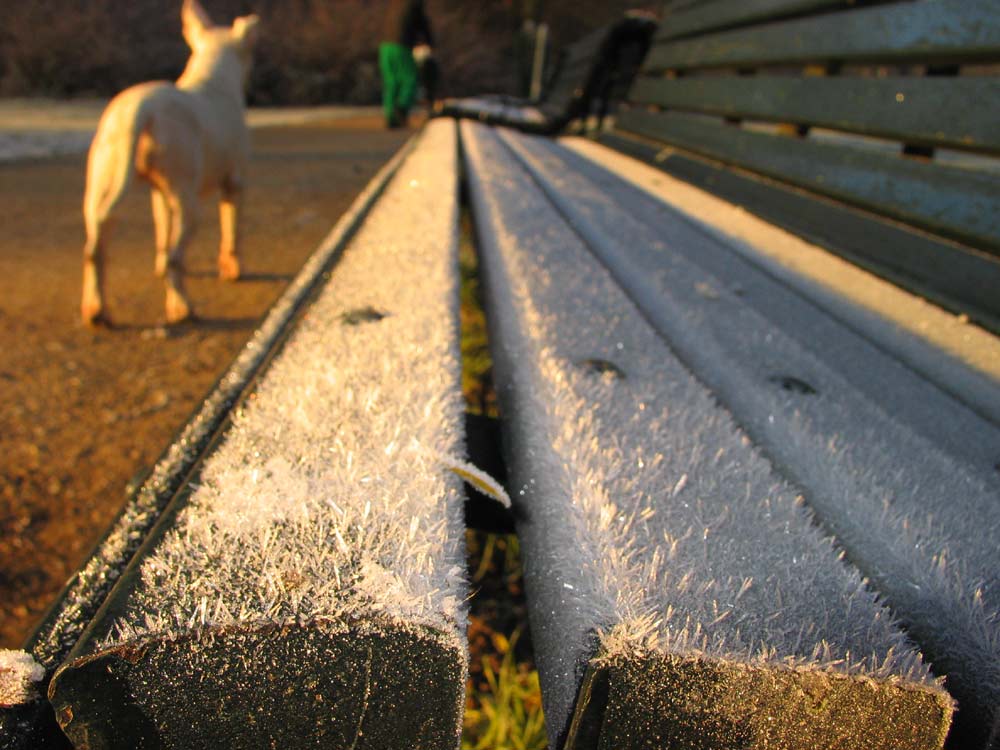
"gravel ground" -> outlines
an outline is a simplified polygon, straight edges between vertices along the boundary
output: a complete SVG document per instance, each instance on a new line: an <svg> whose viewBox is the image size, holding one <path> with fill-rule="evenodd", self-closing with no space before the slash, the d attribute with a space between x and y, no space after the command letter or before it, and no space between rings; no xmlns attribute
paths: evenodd
<svg viewBox="0 0 1000 750"><path fill-rule="evenodd" d="M91 331L78 324L85 147L100 105L38 104L1 102L0 107L0 297L0 547L0 647L18 647L68 577L84 559L121 506L128 480L153 462L247 339L259 319L364 185L410 134L402 131L386 132L375 111L324 110L252 113L254 151L245 216L245 279L228 285L215 279L214 258L218 237L214 207L206 205L203 223L188 255L189 288L200 322L176 331L163 326L163 287L153 274L152 223L145 189L136 184L125 202L110 252L109 296L116 329ZM40 153L24 150L4 160L4 136L9 152L14 138L57 145Z"/></svg>

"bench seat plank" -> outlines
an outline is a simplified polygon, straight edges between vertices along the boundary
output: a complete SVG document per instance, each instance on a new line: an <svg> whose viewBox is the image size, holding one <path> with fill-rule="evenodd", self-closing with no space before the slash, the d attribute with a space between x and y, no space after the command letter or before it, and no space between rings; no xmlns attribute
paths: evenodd
<svg viewBox="0 0 1000 750"><path fill-rule="evenodd" d="M1000 455L1000 429L987 415L974 412L859 338L855 331L824 318L808 300L751 267L719 240L599 169L585 168L562 148L547 142L508 135L506 140L553 201L692 372L707 385L772 461L802 489L808 507L880 592L958 699L961 729L969 747L982 746L996 727L1000 702L1000 640L996 628L1000 610L1000 556L995 541L1000 530L1000 496L991 455ZM952 440L942 439L937 424L952 422Z"/></svg>
<svg viewBox="0 0 1000 750"><path fill-rule="evenodd" d="M973 245L1000 255L1000 179L991 171L929 164L870 149L740 129L706 117L677 112L655 113L634 109L619 115L616 126L620 130L674 145L787 182Z"/></svg>
<svg viewBox="0 0 1000 750"><path fill-rule="evenodd" d="M173 504L52 682L49 695L63 729L74 742L89 747L297 747L316 744L351 748L458 747L467 671L462 489L437 456L463 454L458 325L457 237L458 219L456 128L444 120L428 127L251 396L238 406L232 425Z"/></svg>
<svg viewBox="0 0 1000 750"><path fill-rule="evenodd" d="M761 455L708 390L693 378L492 131L466 122L462 134L479 237L495 366L523 554L530 617L552 747L623 748L657 746L813 748L821 746L919 748L940 747L949 721L949 699L927 678L918 659L852 568L845 566L796 499L797 492Z"/></svg>
<svg viewBox="0 0 1000 750"><path fill-rule="evenodd" d="M39 687L46 686L53 672L66 658L179 488L228 422L230 410L251 387L322 280L325 273L338 258L413 146L411 140L383 167L345 213L273 305L232 364L181 429L176 440L166 448L142 482L128 489L124 508L86 562L74 573L44 618L25 643L24 649L47 673ZM4 750L32 750L43 747L62 747L64 737L47 702L39 700L24 706L0 707L0 735L8 742Z"/></svg>
<svg viewBox="0 0 1000 750"><path fill-rule="evenodd" d="M885 222L831 202L817 201L797 191L707 164L677 152L655 162L648 146L633 153L634 142L615 137L606 144L580 138L562 138L559 142L655 198L659 211L676 210L678 217L719 238L727 250L712 267L728 266L734 253L751 267L738 263L734 267L755 277L757 271L776 279L883 352L994 425L1000 425L1000 326L994 325L992 332L929 301L926 287L913 292L900 285L900 275L885 280L860 265L858 251L847 253L843 247L829 248L829 235L819 234L818 227L836 228L842 236L885 243L884 260L906 270L922 268L944 276L949 268L960 270L973 259L980 264L966 268L955 298L969 297L968 281L975 278L982 285L975 290L985 299L990 289L1000 288L1000 259L987 255L962 253L963 246L933 241L928 235ZM925 423L934 427L929 434L946 444L956 437L962 438L957 454L992 462L993 451L988 441L951 422L931 415ZM804 223L789 230L780 218L758 215L759 204L750 212L741 201L769 189L778 193L772 205L784 204L817 223L810 232ZM890 376L874 396L902 416L913 417L925 400L921 397L898 403L888 398L897 391ZM827 342L803 325L786 329L795 334L804 329L799 340L820 356L837 357ZM700 185L687 171L673 177L671 172L678 162L705 169ZM620 182L603 172L593 179L620 187ZM731 190L727 177L746 186L742 191ZM711 252L692 256L693 260L713 258ZM733 290L745 289L744 280L733 282ZM863 368L854 368L846 374L864 376ZM754 295L747 300L765 299L768 295ZM863 377L869 385L881 379ZM1000 300L995 300L995 312L1000 314Z"/></svg>
<svg viewBox="0 0 1000 750"><path fill-rule="evenodd" d="M444 106L447 116L459 118L471 118L488 123L505 123L516 127L543 130L549 126L549 116L536 105L530 104L522 100L503 97L480 96L451 100Z"/></svg>
<svg viewBox="0 0 1000 750"><path fill-rule="evenodd" d="M833 61L946 63L956 60L996 60L1000 55L1000 30L994 20L1000 11L1000 0L918 0L853 10L831 15L771 23L756 27L722 32L692 39L654 44L644 65L645 72L718 67L750 67L768 65Z"/></svg>
<svg viewBox="0 0 1000 750"><path fill-rule="evenodd" d="M745 78L690 78L670 79L644 77L637 80L630 93L630 100L637 105L656 105L663 108L741 118L824 127L917 144L973 150L995 154L1000 153L1000 135L996 126L1000 119L1000 86L994 78L800 78L755 76L750 84ZM955 112L963 112L962 118L955 118Z"/></svg>

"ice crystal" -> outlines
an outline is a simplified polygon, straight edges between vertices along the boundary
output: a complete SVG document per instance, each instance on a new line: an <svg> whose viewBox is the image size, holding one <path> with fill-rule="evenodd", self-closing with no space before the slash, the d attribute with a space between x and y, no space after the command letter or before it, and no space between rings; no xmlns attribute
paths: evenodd
<svg viewBox="0 0 1000 750"><path fill-rule="evenodd" d="M461 484L437 457L464 453L457 330L457 210L454 126L442 121L429 128L345 254L331 278L250 397L232 416L232 428L204 465L197 485L173 527L141 565L141 585L106 640L111 643L236 623L284 623L361 617L375 613L460 634L464 624L465 588L462 547ZM384 310L353 325L358 310ZM401 236L400 221L413 230Z"/></svg>
<svg viewBox="0 0 1000 750"><path fill-rule="evenodd" d="M493 133L468 125L463 128L473 168L477 210L485 224L487 276L497 285L489 293L509 334L503 337L506 358L515 363L512 386L524 425L518 450L540 485L531 491L531 518L561 540L545 564L600 633L605 654L648 649L801 669L819 669L883 679L903 680L937 689L926 665L855 570L843 564L829 539L823 537L792 487L756 449L708 389L692 377L610 276L568 227L538 207L544 204L520 179L509 153ZM608 360L628 377L599 377L573 363Z"/></svg>
<svg viewBox="0 0 1000 750"><path fill-rule="evenodd" d="M0 650L0 706L15 706L30 702L40 698L36 684L45 678L45 670L31 655L23 651L9 650Z"/></svg>

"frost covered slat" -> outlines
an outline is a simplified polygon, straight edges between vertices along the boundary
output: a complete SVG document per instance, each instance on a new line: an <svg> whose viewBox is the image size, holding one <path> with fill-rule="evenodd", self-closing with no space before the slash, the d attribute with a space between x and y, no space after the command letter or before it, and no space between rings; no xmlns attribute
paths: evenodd
<svg viewBox="0 0 1000 750"><path fill-rule="evenodd" d="M859 576L814 525L795 490L755 448L730 415L684 367L491 130L468 123L461 129L481 247L499 396L509 430L505 438L518 512L530 616L550 737L556 748L702 747L847 748L940 748L950 721L951 700Z"/></svg>
<svg viewBox="0 0 1000 750"><path fill-rule="evenodd" d="M559 146L536 139L510 137L509 144L686 365L708 385L760 447L802 488L807 505L879 592L959 703L951 743L957 747L988 747L1000 728L1000 497L994 463L1000 454L1000 431L987 412L981 414L945 393L953 378L941 370L934 385L783 286L743 261L722 241L600 169L573 157Z"/></svg>
<svg viewBox="0 0 1000 750"><path fill-rule="evenodd" d="M463 454L457 304L457 147L454 124L442 120L429 126L339 261L333 273L251 395L237 406L230 428L165 515L66 662L54 675L49 694L61 725L75 743L95 747L296 747L319 744L343 748L458 747L466 671L464 554L461 487L441 459Z"/></svg>
<svg viewBox="0 0 1000 750"><path fill-rule="evenodd" d="M548 122L545 115L536 107L524 104L522 100L514 100L498 97L494 99L483 97L469 97L449 102L446 106L448 115L455 117L468 117L477 118L483 121L496 121L531 128L543 129Z"/></svg>
<svg viewBox="0 0 1000 750"><path fill-rule="evenodd" d="M129 498L121 512L89 558L71 578L42 621L24 645L24 653L30 655L45 671L37 683L37 697L19 705L0 705L0 735L6 743L4 750L32 750L62 741L62 736L49 705L41 699L52 673L69 654L129 562L184 481L226 423L230 410L279 346L295 318L365 218L413 144L412 138L378 173L341 218L267 313L266 317L229 368L182 429L174 442L161 454L151 472Z"/></svg>

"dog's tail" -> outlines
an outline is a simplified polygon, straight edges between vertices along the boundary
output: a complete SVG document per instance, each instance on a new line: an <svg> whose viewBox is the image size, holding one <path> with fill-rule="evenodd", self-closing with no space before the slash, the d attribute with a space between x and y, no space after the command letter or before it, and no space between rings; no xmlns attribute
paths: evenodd
<svg viewBox="0 0 1000 750"><path fill-rule="evenodd" d="M148 116L142 97L129 96L127 92L111 102L103 114L89 151L86 184L83 209L88 242L94 242L128 188L134 169L138 141L147 124Z"/></svg>

